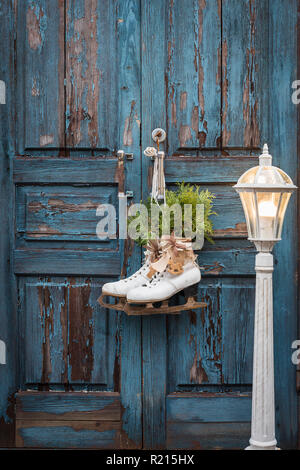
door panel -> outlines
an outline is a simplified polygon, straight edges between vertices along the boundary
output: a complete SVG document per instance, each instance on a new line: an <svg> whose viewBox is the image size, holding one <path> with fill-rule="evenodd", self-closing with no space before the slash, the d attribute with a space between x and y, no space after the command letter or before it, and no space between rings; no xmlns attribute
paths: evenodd
<svg viewBox="0 0 300 470"><path fill-rule="evenodd" d="M90 385L97 385L101 388L115 391L119 391L119 379L117 370L120 359L119 354L118 331L119 325L117 315L109 315L97 302L103 279L94 280L73 278L69 279L57 278L27 278L20 278L19 290L23 308L21 321L24 338L24 358L22 370L24 371L24 383L31 387L38 388L39 384L52 386L82 383Z"/></svg>
<svg viewBox="0 0 300 470"><path fill-rule="evenodd" d="M139 200L140 149L139 80L136 66L139 66L139 5L135 2L113 2L102 0L56 1L53 9L45 0L18 2L17 72L21 115L17 133L18 151L13 160L13 175L15 187L15 208L14 273L18 280L20 384L22 400L43 400L51 389L60 394L43 416L27 407L23 413L17 406L17 446L58 447L140 447L142 442L140 397L141 393L140 361L141 357L140 319L128 319L119 313L103 309L97 302L103 284L140 267L140 250L118 240L118 197L130 188ZM100 240L95 231L101 217L95 213L104 203L113 205L117 216L116 231L106 240ZM96 423L89 408L90 393L94 393L97 400L107 401L107 417L98 416ZM113 391L123 412L116 418L108 400ZM75 401L79 391L86 391L85 415L79 417L80 404ZM129 162L117 159L116 152L121 148L134 155L135 159ZM69 416L61 413L61 401L65 401L67 391Z"/></svg>
<svg viewBox="0 0 300 470"><path fill-rule="evenodd" d="M0 364L0 444L6 446L121 448L244 448L250 433L252 354L254 301L254 247L247 239L245 221L239 199L232 187L243 172L256 164L260 146L267 140L275 161L295 179L297 168L297 109L291 102L291 84L296 78L296 33L297 1L263 0L52 0L21 0L2 2L0 19L6 50L0 50L0 70L7 89L6 105L0 105L1 128L1 219L4 229L0 234L1 324L0 338L6 346L6 364ZM151 191L152 163L140 150L152 144L151 131L158 126L167 130L165 171L167 186L172 189L178 180L193 183L216 194L215 245L206 244L199 255L203 278L199 286L199 297L208 303L205 309L173 316L133 318L101 308L97 302L102 284L133 272L140 267L141 252L130 240L118 241L118 220L116 235L105 241L96 238L97 206L112 202L118 215L118 194L133 190L135 203ZM296 204L291 202L282 241L276 248L274 308L276 396L279 445L290 448L296 446L297 428L295 373L289 357L297 326L296 303ZM115 153L122 148L134 158L120 163ZM283 275L287 265L291 276Z"/></svg>
<svg viewBox="0 0 300 470"><path fill-rule="evenodd" d="M207 303L207 307L201 310L170 318L168 322L168 392L200 390L202 386L223 384L225 390L227 383L230 389L233 385L248 386L252 380L252 354L253 332L254 325L253 320L254 282L250 283L246 280L242 281L225 279L220 281L206 278L201 283L199 287L200 298Z"/></svg>
<svg viewBox="0 0 300 470"><path fill-rule="evenodd" d="M162 127L167 130L165 171L167 187L173 189L177 180L192 183L216 193L215 208L219 215L214 218L215 237L213 246L206 243L198 256L203 275L198 294L208 305L203 311L187 312L175 317L143 318L143 366L144 386L143 411L144 445L148 448L161 448L166 441L167 448L242 448L246 446L250 433L254 297L255 293L254 246L248 241L244 216L240 202L232 187L243 172L256 165L260 149L266 140L270 145L271 152L277 152L270 126L271 120L277 136L279 116L270 115L270 103L277 102L269 85L269 59L274 45L270 30L273 24L279 27L273 2L252 0L194 1L172 1L164 2L154 1L144 9L145 25L142 21L143 49L143 146L149 145L147 139L154 127ZM152 171L150 159L143 159L143 192L145 198L149 192ZM296 115L287 99L281 104L295 126ZM173 416L170 406L174 401L182 412L180 418ZM194 420L188 415L191 406L197 411ZM209 400L214 400L214 405L205 416ZM284 355L289 362L290 348L285 348ZM165 94L162 93L161 84L165 77ZM153 42L151 33L155 29L158 34ZM291 71L290 66L282 63L280 67ZM284 86L293 83L289 75ZM294 63L294 57L289 55L290 64ZM166 428L161 427L166 417ZM281 296L275 291L275 299ZM290 133L285 126L284 134ZM233 401L235 406L226 406ZM274 62L272 72L277 68ZM160 14L154 15L156 8Z"/></svg>

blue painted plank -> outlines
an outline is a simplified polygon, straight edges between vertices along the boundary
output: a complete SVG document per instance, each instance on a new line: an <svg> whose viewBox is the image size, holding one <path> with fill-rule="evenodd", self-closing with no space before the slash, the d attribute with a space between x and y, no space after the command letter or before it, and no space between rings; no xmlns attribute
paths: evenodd
<svg viewBox="0 0 300 470"><path fill-rule="evenodd" d="M68 326L67 309L67 292L64 286L36 286L27 284L25 295L25 333L24 331L25 341L24 350L25 360L23 365L25 380L26 383L55 383L66 382L68 369L67 358L67 330Z"/></svg>
<svg viewBox="0 0 300 470"><path fill-rule="evenodd" d="M66 142L68 147L85 150L94 149L116 150L116 141L119 123L115 118L119 110L118 96L117 41L115 26L117 22L115 4L109 0L66 0L66 8L66 107Z"/></svg>
<svg viewBox="0 0 300 470"><path fill-rule="evenodd" d="M2 229L0 233L0 321L1 325L0 340L4 342L6 355L4 364L0 364L0 447L9 447L14 445L14 413L13 396L18 382L16 373L17 367L17 326L15 284L15 280L11 273L10 257L12 248L11 239L13 235L13 216L12 203L10 196L13 192L10 174L10 160L14 152L15 126L15 119L13 99L14 69L14 55L15 21L12 1L0 2L0 27L1 33L0 64L0 79L5 85L5 104L0 104L0 217Z"/></svg>
<svg viewBox="0 0 300 470"><path fill-rule="evenodd" d="M170 423L167 427L167 449L210 450L243 450L249 444L249 436L251 432L250 423L179 423Z"/></svg>
<svg viewBox="0 0 300 470"><path fill-rule="evenodd" d="M23 158L15 158L13 164L13 174L15 183L68 183L72 184L79 183L89 184L106 183L118 183L117 163L117 159L109 158L79 159L57 159L51 158L47 159Z"/></svg>
<svg viewBox="0 0 300 470"><path fill-rule="evenodd" d="M262 0L222 0L222 7L222 143L222 147L235 147L254 148L262 145L261 135L266 127L264 123L267 104L262 90L268 88L268 76L266 64L269 58L267 53L268 31L268 0Z"/></svg>
<svg viewBox="0 0 300 470"><path fill-rule="evenodd" d="M88 420L95 421L99 420L104 421L119 421L121 417L120 398L119 394L114 392L99 392L95 393L65 392L60 393L56 392L21 392L16 395L16 407L17 419L36 420Z"/></svg>
<svg viewBox="0 0 300 470"><path fill-rule="evenodd" d="M275 383L277 435L279 446L283 448L296 448L299 429L299 423L297 415L296 369L291 360L291 344L297 337L297 298L299 291L299 281L297 275L297 254L299 247L299 239L297 233L297 197L293 195L287 211L282 236L282 240L275 248L274 252L276 261L274 275L274 343L275 365ZM297 11L298 1L290 0L287 5L283 2L276 0L269 3L269 29L270 33L269 42L270 57L269 66L270 100L270 118L268 139L270 151L274 157L274 164L279 166L291 176L295 182L297 173L297 106L293 104L291 97L292 93L292 82L300 77L297 74Z"/></svg>
<svg viewBox="0 0 300 470"><path fill-rule="evenodd" d="M175 392L179 386L185 385L221 384L222 380L222 320L220 306L220 299L222 295L222 291L220 285L210 286L209 281L205 280L200 283L198 291L199 300L200 299L208 304L206 308L188 312L184 312L179 316L171 316L168 320L168 392Z"/></svg>
<svg viewBox="0 0 300 470"><path fill-rule="evenodd" d="M118 140L118 147L134 154L134 159L126 164L126 188L134 191L134 201L139 202L141 198L141 150L140 146L141 134L141 38L141 3L134 0L118 0L113 2L117 12L117 24L110 27L116 28L118 59L118 97L119 107L117 117L111 115L110 119L116 120L119 131ZM142 401L141 386L142 382L141 371L141 318L129 318L123 314L117 320L120 333L120 341L117 346L121 348L121 355L120 362L116 361L116 373L119 372L121 399L123 412L122 417L121 448L142 448ZM128 239L121 246L122 260L121 275L125 277L141 267L141 249L132 245Z"/></svg>
<svg viewBox="0 0 300 470"><path fill-rule="evenodd" d="M49 149L54 155L59 153L58 148L65 146L64 125L64 2L58 1L53 3L46 0L29 0L25 2L18 2L17 8L18 14L17 45L18 103L18 154L28 153L32 149L38 149L41 155Z"/></svg>
<svg viewBox="0 0 300 470"><path fill-rule="evenodd" d="M221 9L219 0L202 1L180 0L173 0L168 2L168 28L167 39L168 43L167 60L167 68L168 130L168 142L169 146L168 153L173 154L186 147L191 148L218 147L220 143L221 128L220 124L221 102L221 78L220 69L221 47Z"/></svg>
<svg viewBox="0 0 300 470"><path fill-rule="evenodd" d="M53 421L45 422L25 420L17 420L17 428L16 447L54 448L95 448L116 449L120 447L120 423L116 422L82 421Z"/></svg>
<svg viewBox="0 0 300 470"><path fill-rule="evenodd" d="M255 298L255 287L254 278L252 281L248 280L247 284L243 283L238 279L233 279L223 283L222 288L221 306L222 314L222 342L223 346L222 375L224 383L229 384L250 384L252 380L253 346L254 322Z"/></svg>
<svg viewBox="0 0 300 470"><path fill-rule="evenodd" d="M252 156L246 157L239 157L237 156L229 158L219 157L215 158L184 157L170 158L166 159L165 166L166 183L172 183L184 181L187 183L236 183L242 173L252 167L257 165L257 157Z"/></svg>
<svg viewBox="0 0 300 470"><path fill-rule="evenodd" d="M167 48L166 38L167 30L166 2L156 0L149 2L141 2L142 8L142 22L141 26L142 40L142 123L143 127L142 138L142 148L155 145L151 137L152 130L159 127L167 130L165 75ZM166 381L166 318L162 316L150 317L142 319L143 360L142 364L143 376L143 444L145 448L155 449L165 447L165 403ZM144 197L148 197L151 184L151 180L148 175L152 168L153 162L143 154L142 159L142 188ZM165 143L160 148L165 149Z"/></svg>
<svg viewBox="0 0 300 470"><path fill-rule="evenodd" d="M69 250L63 251L58 254L55 250L45 250L33 249L21 250L14 250L14 272L17 274L64 274L77 275L119 276L120 270L120 253L116 252L91 251L75 250Z"/></svg>
<svg viewBox="0 0 300 470"><path fill-rule="evenodd" d="M220 277L227 276L253 276L255 273L254 269L255 253L253 252L245 251L237 248L233 250L223 251L216 250L214 251L204 251L199 252L198 260L200 267L203 267L203 274L209 276L216 276Z"/></svg>
<svg viewBox="0 0 300 470"><path fill-rule="evenodd" d="M221 394L214 396L204 395L202 398L201 395L188 397L181 397L178 393L167 397L167 421L179 423L194 422L208 423L213 422L250 422L251 418L251 396L248 394L237 394L233 396Z"/></svg>

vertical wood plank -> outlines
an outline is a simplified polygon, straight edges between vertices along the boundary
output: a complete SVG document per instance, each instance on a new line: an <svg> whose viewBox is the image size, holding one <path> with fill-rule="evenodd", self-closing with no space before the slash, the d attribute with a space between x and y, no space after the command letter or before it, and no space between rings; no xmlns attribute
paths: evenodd
<svg viewBox="0 0 300 470"><path fill-rule="evenodd" d="M0 2L0 29L1 33L0 64L0 80L4 83L5 91L5 98L0 105L0 217L1 223L0 242L0 340L4 342L5 356L5 364L0 364L0 447L10 447L14 445L14 403L13 399L17 381L17 327L15 284L9 261L12 249L10 240L13 228L13 213L11 196L13 192L11 178L10 164L14 150L14 126L15 121L13 95L14 73L14 61L15 15L13 1Z"/></svg>
<svg viewBox="0 0 300 470"><path fill-rule="evenodd" d="M35 384L66 383L68 374L67 347L68 323L67 313L68 305L67 290L65 286L52 286L46 283L37 285L33 284L26 284L25 306L25 383Z"/></svg>
<svg viewBox="0 0 300 470"><path fill-rule="evenodd" d="M118 76L116 66L116 38L115 29L116 23L114 2L107 0L67 0L66 5L66 122L67 146L72 147L90 149L115 150L117 121L115 117L117 113L118 105L116 90Z"/></svg>
<svg viewBox="0 0 300 470"><path fill-rule="evenodd" d="M51 149L52 155L54 150L64 146L64 29L64 0L56 0L52 2L44 0L29 0L25 2L18 2L17 59L18 105L18 154L30 153L37 149L41 153Z"/></svg>
<svg viewBox="0 0 300 470"><path fill-rule="evenodd" d="M117 12L117 21L116 25L117 37L119 88L118 92L119 102L119 108L117 122L120 130L119 139L119 148L134 154L134 160L126 162L126 188L134 190L134 201L139 203L141 196L141 162L140 141L141 131L140 127L141 119L141 80L140 57L141 51L140 36L141 32L140 27L141 17L140 2L133 0L118 0L116 4ZM121 448L142 448L142 410L141 387L142 382L141 373L141 318L129 318L122 313L120 324L121 333L120 338L121 357L120 374L121 399L123 412L122 417ZM121 275L125 277L129 274L139 269L141 260L140 249L133 246L132 241L126 240L121 243L123 262ZM116 362L116 372L118 369L118 362Z"/></svg>
<svg viewBox="0 0 300 470"><path fill-rule="evenodd" d="M222 324L220 301L222 297L222 291L219 283L213 286L208 282L202 279L199 289L199 298L208 304L206 308L188 312L184 312L179 316L171 316L168 320L168 392L170 393L178 391L180 386L187 386L211 384L221 384Z"/></svg>
<svg viewBox="0 0 300 470"><path fill-rule="evenodd" d="M155 0L150 2L141 2L142 8L141 18L142 36L142 121L143 125L142 138L142 148L155 145L151 137L152 130L158 127L167 130L165 75L166 40L166 2ZM144 448L165 448L165 405L166 383L166 319L164 315L156 317L143 318L142 340L143 344L143 442ZM153 162L142 154L143 170L142 177L143 195L147 199L151 186L151 174Z"/></svg>
<svg viewBox="0 0 300 470"><path fill-rule="evenodd" d="M166 84L167 88L168 110L168 131L169 153L172 154L180 149L189 148L215 147L219 145L221 130L220 126L221 94L220 60L221 54L221 0L169 0L168 5L168 44Z"/></svg>
<svg viewBox="0 0 300 470"><path fill-rule="evenodd" d="M286 214L282 236L282 241L277 244L274 250L275 258L274 283L274 341L275 363L275 392L277 431L277 436L280 448L296 448L298 428L297 415L296 369L291 360L291 344L297 337L297 293L299 289L297 274L297 207L295 194L293 195ZM273 0L270 4L269 28L270 32L269 44L270 90L269 104L270 108L269 147L274 159L274 165L280 166L286 172L296 181L297 167L297 107L292 101L292 83L297 78L297 0L290 0L287 4L277 0Z"/></svg>
<svg viewBox="0 0 300 470"><path fill-rule="evenodd" d="M242 0L238 2L234 0L222 0L222 7L222 143L222 147L232 147L255 148L260 145L261 135L265 126L264 121L266 117L264 105L265 101L261 90L268 87L268 73L266 65L267 61L268 5L267 0Z"/></svg>
<svg viewBox="0 0 300 470"><path fill-rule="evenodd" d="M89 383L107 384L107 354L109 354L107 347L107 314L101 315L97 305L97 298L99 294L99 287L93 285L89 279L82 283L71 283L69 290L69 378L71 383L78 382Z"/></svg>
<svg viewBox="0 0 300 470"><path fill-rule="evenodd" d="M242 280L237 279L223 281L221 303L222 307L222 342L223 346L222 363L222 379L225 384L250 384L252 381L253 344L255 297L255 284L249 279Z"/></svg>

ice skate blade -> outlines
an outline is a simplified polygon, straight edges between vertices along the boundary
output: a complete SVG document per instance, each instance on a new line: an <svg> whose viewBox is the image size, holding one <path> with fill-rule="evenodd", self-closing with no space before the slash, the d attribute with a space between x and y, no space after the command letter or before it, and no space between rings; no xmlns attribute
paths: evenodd
<svg viewBox="0 0 300 470"><path fill-rule="evenodd" d="M110 309L118 311L124 311L124 309L126 302L126 297L121 297L116 295L104 293L102 293L100 297L98 299L99 304L104 307ZM109 296L115 299L115 304L111 304L105 301L105 299L108 295ZM119 301L116 300L119 299Z"/></svg>
<svg viewBox="0 0 300 470"><path fill-rule="evenodd" d="M158 307L154 307L153 302L144 302L144 304L139 304L137 305L126 303L124 307L124 311L128 316L139 315L167 314L180 314L182 311L198 309L199 308L203 308L207 306L207 303L203 302L198 302L192 297L190 297L185 304L181 305L173 306L168 306L168 300L162 301L162 305Z"/></svg>

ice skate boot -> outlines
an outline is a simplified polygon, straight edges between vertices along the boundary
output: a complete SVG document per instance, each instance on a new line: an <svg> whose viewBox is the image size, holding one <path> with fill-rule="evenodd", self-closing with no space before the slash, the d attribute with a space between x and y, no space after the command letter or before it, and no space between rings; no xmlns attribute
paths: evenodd
<svg viewBox="0 0 300 470"><path fill-rule="evenodd" d="M173 234L168 240L162 241L162 257L157 262L152 264L152 268L157 268L158 270L151 279L137 288L130 289L127 294L127 302L124 307L125 312L129 315L140 315L170 313L179 313L182 311L206 307L205 303L196 301L197 295L197 286L201 279L201 273L189 241L182 239L176 239ZM169 305L169 301L176 293L183 293L186 298L186 304Z"/></svg>
<svg viewBox="0 0 300 470"><path fill-rule="evenodd" d="M160 255L160 242L152 239L148 244L145 253L145 262L139 270L127 278L114 282L110 282L103 285L102 289L102 293L98 300L99 303L104 307L119 311L124 311L124 307L126 302L126 296L129 290L136 288L144 284L151 279L152 275L156 272L151 267L151 263L155 262ZM114 303L109 303L109 297L113 297Z"/></svg>

